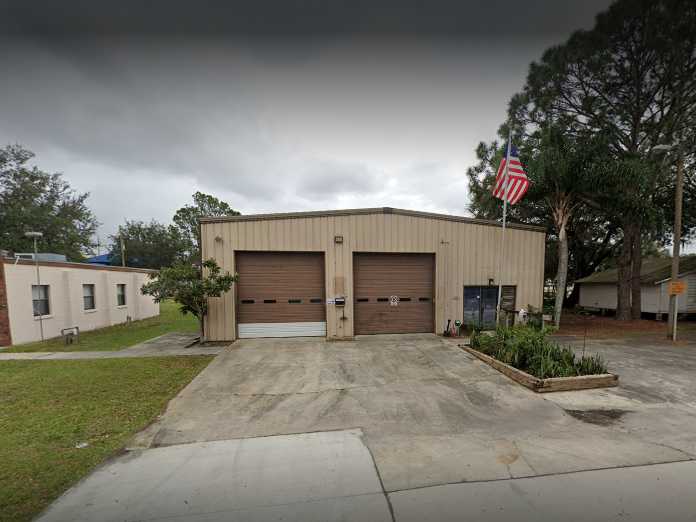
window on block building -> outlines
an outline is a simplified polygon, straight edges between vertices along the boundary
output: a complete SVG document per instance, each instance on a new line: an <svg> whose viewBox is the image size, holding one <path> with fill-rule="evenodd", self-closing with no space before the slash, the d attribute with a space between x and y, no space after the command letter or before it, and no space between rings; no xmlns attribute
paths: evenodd
<svg viewBox="0 0 696 522"><path fill-rule="evenodd" d="M117 306L125 306L126 304L126 285L124 284L117 284Z"/></svg>
<svg viewBox="0 0 696 522"><path fill-rule="evenodd" d="M42 316L50 314L49 295L49 285L32 285L32 291L33 313L34 316Z"/></svg>
<svg viewBox="0 0 696 522"><path fill-rule="evenodd" d="M95 284L83 284L83 310L95 310Z"/></svg>

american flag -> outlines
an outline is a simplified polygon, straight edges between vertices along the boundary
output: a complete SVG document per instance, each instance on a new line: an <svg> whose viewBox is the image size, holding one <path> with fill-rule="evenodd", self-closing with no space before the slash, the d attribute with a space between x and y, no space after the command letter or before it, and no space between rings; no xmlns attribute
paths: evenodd
<svg viewBox="0 0 696 522"><path fill-rule="evenodd" d="M507 200L509 204L513 205L519 201L524 195L528 189L530 183L524 171L518 156L518 152L515 146L510 146L510 162L507 179L509 186L507 193ZM506 191L505 175L506 157L503 157L497 172L495 183L493 190L493 195L497 198L504 200Z"/></svg>

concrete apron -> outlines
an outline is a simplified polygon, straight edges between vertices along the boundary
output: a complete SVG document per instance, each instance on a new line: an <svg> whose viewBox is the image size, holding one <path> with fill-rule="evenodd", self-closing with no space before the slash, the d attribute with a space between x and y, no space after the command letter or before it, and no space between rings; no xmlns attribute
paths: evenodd
<svg viewBox="0 0 696 522"><path fill-rule="evenodd" d="M142 448L193 442L333 430L360 427L374 457L387 492L450 483L500 479L687 460L696 456L696 410L689 403L671 403L669 398L646 400L643 392L638 393L639 376L632 375L632 383L615 389L570 392L541 396L523 388L445 340L431 335L371 336L351 342L329 343L314 339L247 340L233 344L171 402L165 415L136 438L131 447ZM618 409L623 415L607 419L580 418L573 413L595 409Z"/></svg>

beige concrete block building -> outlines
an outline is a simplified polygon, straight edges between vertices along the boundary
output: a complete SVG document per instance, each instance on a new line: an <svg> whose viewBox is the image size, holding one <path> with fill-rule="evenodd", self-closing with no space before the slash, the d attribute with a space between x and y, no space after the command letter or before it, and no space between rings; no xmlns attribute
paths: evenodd
<svg viewBox="0 0 696 522"><path fill-rule="evenodd" d="M505 252L501 274L498 269L502 230L499 223L463 217L387 208L366 209L206 218L201 220L203 259L213 258L227 271L240 274L233 290L220 298L211 299L206 331L210 340L228 341L249 337L322 336L330 339L348 339L360 334L423 332L442 333L448 320L485 325L495 321L498 278L504 286L502 307L508 309L542 305L545 237L544 229L512 223L506 231Z"/></svg>
<svg viewBox="0 0 696 522"><path fill-rule="evenodd" d="M159 305L149 296L142 296L139 289L148 279L151 270L94 265L79 263L39 261L40 283L38 285L34 261L0 257L0 346L25 343L41 340L41 328L45 339L61 336L61 329L78 326L81 332L125 322L129 319L136 320L159 315Z"/></svg>

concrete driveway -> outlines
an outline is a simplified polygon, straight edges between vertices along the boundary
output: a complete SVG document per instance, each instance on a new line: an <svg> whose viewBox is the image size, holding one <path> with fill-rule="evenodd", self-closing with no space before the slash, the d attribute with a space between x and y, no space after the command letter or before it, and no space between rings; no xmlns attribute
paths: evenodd
<svg viewBox="0 0 696 522"><path fill-rule="evenodd" d="M137 439L137 448L216 440L358 428L362 429L387 491L392 491L453 482L486 480L680 460L696 455L696 413L691 402L696 396L692 374L682 364L682 380L671 375L670 385L659 381L657 368L647 375L643 371L625 376L619 389L544 395L534 394L459 349L454 343L432 335L408 335L400 336L367 336L351 343L301 339L240 341L220 356L171 405L163 419ZM635 359L623 354L618 373L635 365ZM665 395L665 386L674 387L680 382L681 396L674 389ZM613 410L604 417L597 409ZM676 365L661 370L673 373ZM646 419L653 429L645 429Z"/></svg>
<svg viewBox="0 0 696 522"><path fill-rule="evenodd" d="M236 506L248 509L238 520L273 520L288 485L274 470L280 462L283 469L296 467L299 481L310 475L320 477L330 468L340 479L336 488L308 484L289 500L284 515L291 520L305 501L321 501L317 513L297 515L299 520L360 520L398 519L412 495L438 497L437 488L447 488L454 502L471 483L537 477L583 471L692 460L696 455L696 392L692 372L696 367L696 349L678 348L673 352L657 351L663 347L644 347L632 352L630 347L603 346L612 370L622 375L620 388L538 395L516 384L456 347L456 343L431 335L367 336L351 342L328 342L312 339L242 340L230 346L171 403L162 418L136 437L125 462L115 461L122 474L103 475L116 484L120 475L125 483L143 459L161 454L160 486L165 487L174 470L184 471L184 486L220 491L219 477L228 475L234 484L274 477L262 496L251 494L257 503L238 500L238 488L217 511L228 521ZM267 436L282 448L315 432L317 451L335 436L341 441L335 448L348 448L317 459L311 450L287 450L285 461L266 458L261 451L239 464L251 445ZM206 453L205 448L217 448L222 470L188 484L184 464ZM68 506L96 505L85 487L94 476L60 500L47 514L47 520L60 520ZM345 498L370 498L368 512L345 508ZM141 520L148 517L116 510L115 518ZM364 490L351 490L353 483L372 484ZM90 485L97 492L107 485L97 482ZM386 504L377 500L374 493L383 493ZM688 468L687 472L696 479L696 468ZM356 466L346 467L346 454Z"/></svg>

